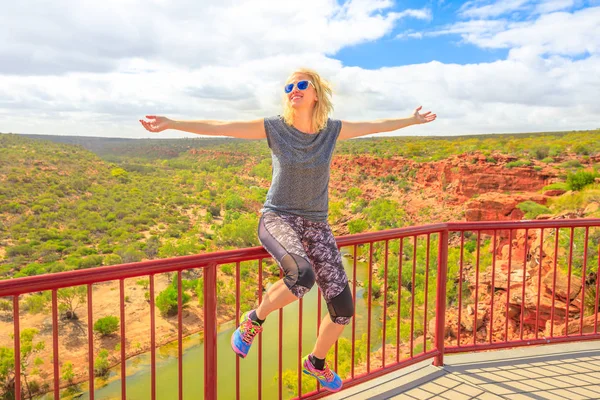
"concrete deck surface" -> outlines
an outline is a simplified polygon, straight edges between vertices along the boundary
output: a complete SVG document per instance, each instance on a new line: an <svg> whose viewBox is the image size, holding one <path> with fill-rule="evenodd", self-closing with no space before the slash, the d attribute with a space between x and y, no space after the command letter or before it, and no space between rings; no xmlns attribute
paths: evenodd
<svg viewBox="0 0 600 400"><path fill-rule="evenodd" d="M373 400L396 399L408 400L423 399L449 399L454 400L479 399L483 400L504 399L518 400L523 399L566 399L570 400L589 399L600 399L600 341L586 341L576 343L528 347L484 352L446 355L443 367L434 367L429 360L391 373L355 387L352 387L327 397L327 399L345 399L350 400L368 399Z"/></svg>

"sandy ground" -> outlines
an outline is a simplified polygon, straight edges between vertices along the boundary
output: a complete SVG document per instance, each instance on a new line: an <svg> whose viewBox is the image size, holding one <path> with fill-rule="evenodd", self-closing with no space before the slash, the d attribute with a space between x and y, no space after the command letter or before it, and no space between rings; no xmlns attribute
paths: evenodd
<svg viewBox="0 0 600 400"><path fill-rule="evenodd" d="M76 310L79 319L71 321L59 318L58 325L59 329L58 350L61 376L63 363L72 362L75 375L74 382L87 381L88 375L88 325L87 302L83 302ZM125 280L125 335L126 339L125 346L127 358L150 350L150 303L143 298L145 290L135 283L139 278ZM52 321L51 304L44 313L31 314L21 311L20 320L20 329L35 328L40 332L34 339L34 343L45 342L45 349L32 355L29 359L27 369L28 381L37 380L40 385L46 383L53 385ZM109 315L120 317L119 281L93 284L93 321ZM197 297L194 295L182 312L182 334L186 336L203 330L204 320L203 312ZM177 340L178 316L163 317L156 307L155 318L156 346ZM114 335L102 337L97 333L93 333L94 360L101 349L107 349L110 354L108 359L112 367L120 362L119 331ZM14 325L12 319L12 313L0 312L0 346L13 348L13 339ZM226 308L220 305L217 311L218 323L232 320L235 316L235 309ZM168 285L167 274L155 275L155 296ZM37 367L38 371L34 373L33 359L40 357L44 363ZM61 379L61 387L67 386L67 382ZM23 297L20 298L20 310L23 306Z"/></svg>

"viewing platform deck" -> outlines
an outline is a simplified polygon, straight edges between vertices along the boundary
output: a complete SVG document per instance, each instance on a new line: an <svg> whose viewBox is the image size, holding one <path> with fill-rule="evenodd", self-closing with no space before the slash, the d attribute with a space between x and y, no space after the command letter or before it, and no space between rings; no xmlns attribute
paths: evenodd
<svg viewBox="0 0 600 400"><path fill-rule="evenodd" d="M449 399L454 400L479 399L483 400L506 399L516 400L529 399L575 400L584 399L600 399L600 341L587 341L585 342L517 348L485 352L449 355L445 357L445 366L436 367L428 360L383 376L351 388L326 398L354 400L365 399L377 400Z"/></svg>

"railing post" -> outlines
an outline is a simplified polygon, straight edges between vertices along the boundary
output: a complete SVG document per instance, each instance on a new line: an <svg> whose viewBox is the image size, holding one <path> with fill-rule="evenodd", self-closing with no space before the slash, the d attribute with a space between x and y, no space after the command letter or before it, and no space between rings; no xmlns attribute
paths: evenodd
<svg viewBox="0 0 600 400"><path fill-rule="evenodd" d="M204 399L208 400L213 399L217 399L217 326L216 315L217 311L216 294L216 276L217 264L211 264L203 270L204 288L204 383Z"/></svg>
<svg viewBox="0 0 600 400"><path fill-rule="evenodd" d="M436 301L436 312L435 335L436 349L440 352L434 359L434 366L443 366L445 330L446 287L447 275L448 245L448 230L444 228L440 233L438 248L437 290Z"/></svg>

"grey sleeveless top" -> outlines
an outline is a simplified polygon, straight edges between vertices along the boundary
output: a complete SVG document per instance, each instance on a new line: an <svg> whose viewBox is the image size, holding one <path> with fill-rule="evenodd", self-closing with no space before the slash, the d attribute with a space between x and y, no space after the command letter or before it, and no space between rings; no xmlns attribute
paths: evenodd
<svg viewBox="0 0 600 400"><path fill-rule="evenodd" d="M268 143L272 153L272 181L261 212L273 211L297 215L313 221L327 221L328 215L328 186L330 175L330 164L337 139L341 130L342 121L328 119L326 127L316 134L305 133L285 123L282 116L276 116L263 119Z"/></svg>

